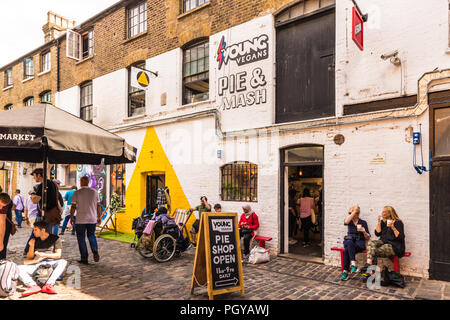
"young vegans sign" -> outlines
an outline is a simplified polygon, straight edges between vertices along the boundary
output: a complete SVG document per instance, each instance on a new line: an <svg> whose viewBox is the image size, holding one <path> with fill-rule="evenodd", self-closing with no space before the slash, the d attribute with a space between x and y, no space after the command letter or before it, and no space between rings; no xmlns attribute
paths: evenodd
<svg viewBox="0 0 450 320"><path fill-rule="evenodd" d="M244 296L244 286L238 226L238 218L236 213L202 213L198 238L198 244L196 252L192 279L191 284L191 295L195 288L207 285L209 298L212 300L214 295L237 291L241 291L241 296Z"/></svg>

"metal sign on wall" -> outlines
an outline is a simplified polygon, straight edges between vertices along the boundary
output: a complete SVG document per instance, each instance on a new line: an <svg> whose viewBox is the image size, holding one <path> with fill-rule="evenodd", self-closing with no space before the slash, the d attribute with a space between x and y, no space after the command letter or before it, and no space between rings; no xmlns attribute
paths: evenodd
<svg viewBox="0 0 450 320"><path fill-rule="evenodd" d="M352 38L353 40L361 51L365 50L364 49L364 25L363 20L357 9L353 6L352 13Z"/></svg>

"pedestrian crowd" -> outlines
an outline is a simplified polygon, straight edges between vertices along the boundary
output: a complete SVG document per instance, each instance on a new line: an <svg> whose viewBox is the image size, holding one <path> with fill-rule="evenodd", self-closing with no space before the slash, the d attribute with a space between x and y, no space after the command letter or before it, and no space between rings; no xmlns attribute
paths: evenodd
<svg viewBox="0 0 450 320"><path fill-rule="evenodd" d="M26 243L23 254L25 259L24 264L19 266L19 279L27 288L22 294L23 298L40 292L51 294L57 293L54 287L56 280L61 278L67 265L67 261L62 258L63 240L58 236L64 234L69 222L72 227L72 235L76 235L81 258L78 263L87 265L89 254L86 242L87 237L95 263L100 260L97 241L95 235L96 227L101 221L103 213L99 195L96 190L89 187L90 178L86 176L81 177L80 182L81 188L73 187L63 197L60 192L60 181L47 179L46 184L47 188L46 201L42 201L44 185L43 169L38 168L33 171L32 175L37 185L29 192L26 200L22 195L20 190L16 190L13 198L0 190L0 260L5 260L7 255L7 248L10 236L15 234L17 228L22 228L23 223L34 228ZM47 277L39 282L39 275L45 273ZM60 234L58 234L61 221L63 222ZM17 225L13 221L13 211ZM54 217L52 212L56 212L56 218Z"/></svg>

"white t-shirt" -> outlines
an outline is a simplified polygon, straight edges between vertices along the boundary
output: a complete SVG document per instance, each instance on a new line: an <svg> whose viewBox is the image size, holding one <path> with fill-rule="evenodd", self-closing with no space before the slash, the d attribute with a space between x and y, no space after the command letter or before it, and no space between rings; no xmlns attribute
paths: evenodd
<svg viewBox="0 0 450 320"><path fill-rule="evenodd" d="M25 202L25 209L28 210L28 218L34 218L37 216L38 212L38 205L33 203L30 197L28 197Z"/></svg>
<svg viewBox="0 0 450 320"><path fill-rule="evenodd" d="M99 196L97 191L91 188L87 187L82 187L73 194L72 200L72 204L76 204L76 210L77 224L96 224L98 215L97 212L97 207L100 202Z"/></svg>

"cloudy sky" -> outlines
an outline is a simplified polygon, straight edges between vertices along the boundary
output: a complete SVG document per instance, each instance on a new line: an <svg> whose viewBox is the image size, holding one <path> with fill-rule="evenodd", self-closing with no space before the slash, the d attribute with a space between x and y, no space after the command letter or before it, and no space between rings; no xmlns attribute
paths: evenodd
<svg viewBox="0 0 450 320"><path fill-rule="evenodd" d="M73 1L63 0L0 0L0 35L1 39L0 54L0 67L5 65L44 44L44 34L41 27L47 22L47 12L52 11L72 20L75 20L78 25L102 11L120 0L77 0Z"/></svg>

